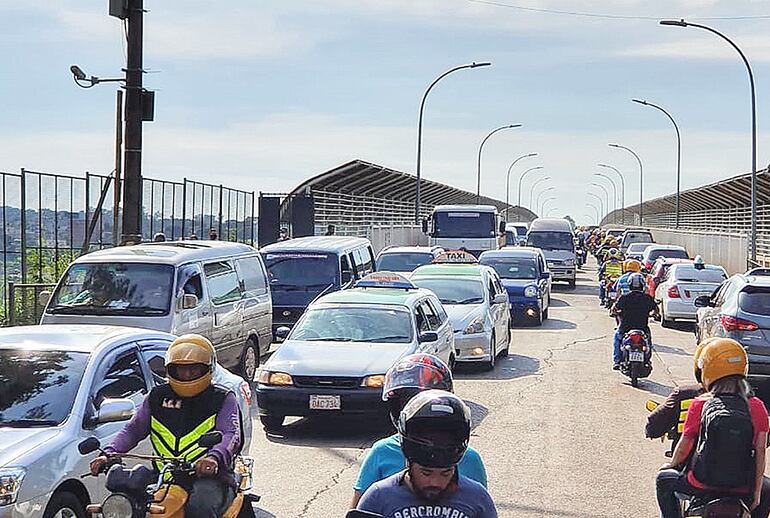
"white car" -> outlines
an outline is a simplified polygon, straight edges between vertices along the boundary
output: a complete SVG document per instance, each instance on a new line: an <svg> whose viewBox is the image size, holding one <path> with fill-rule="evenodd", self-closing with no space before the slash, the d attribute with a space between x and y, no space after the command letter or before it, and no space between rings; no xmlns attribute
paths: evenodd
<svg viewBox="0 0 770 518"><path fill-rule="evenodd" d="M637 260L641 262L643 258L646 248L653 245L655 243L648 243L633 243L628 246L625 252L626 259L633 259Z"/></svg>
<svg viewBox="0 0 770 518"><path fill-rule="evenodd" d="M436 246L392 246L381 251L378 255L376 261L376 271L400 272L406 275L422 265L429 264L440 254L444 251L443 248Z"/></svg>
<svg viewBox="0 0 770 518"><path fill-rule="evenodd" d="M421 267L415 270L410 278L415 285L430 290L436 294L449 315L454 330L456 354L456 361L463 362L484 363L489 370L493 369L498 356L507 356L511 338L510 305L508 295L498 275L492 267L475 264L434 264Z"/></svg>
<svg viewBox="0 0 770 518"><path fill-rule="evenodd" d="M695 322L697 309L693 302L700 296L710 296L728 276L724 268L717 265L703 265L698 269L694 263L681 263L672 265L667 271L662 281L656 289L655 298L660 307L661 323L665 328L675 321Z"/></svg>

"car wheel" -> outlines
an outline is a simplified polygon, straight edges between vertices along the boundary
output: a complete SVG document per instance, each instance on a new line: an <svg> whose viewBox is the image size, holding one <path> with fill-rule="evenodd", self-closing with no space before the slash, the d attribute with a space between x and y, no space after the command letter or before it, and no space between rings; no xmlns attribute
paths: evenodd
<svg viewBox="0 0 770 518"><path fill-rule="evenodd" d="M256 373L259 366L259 346L254 339L250 338L245 344L239 365L239 372L246 381L251 382L255 379Z"/></svg>
<svg viewBox="0 0 770 518"><path fill-rule="evenodd" d="M660 319L661 327L666 328L670 328L672 324L672 322L666 319L665 310L664 312L664 307L661 303Z"/></svg>
<svg viewBox="0 0 770 518"><path fill-rule="evenodd" d="M490 343L490 360L486 364L487 370L493 370L495 366L496 357L497 353L496 342L496 337L493 332Z"/></svg>
<svg viewBox="0 0 770 518"><path fill-rule="evenodd" d="M500 353L500 358L504 358L508 357L509 353L510 344L512 336L512 333L510 328L508 328L507 333L507 339L506 344L504 348Z"/></svg>
<svg viewBox="0 0 770 518"><path fill-rule="evenodd" d="M266 432L267 431L272 431L279 430L283 425L284 420L286 416L274 415L267 415L265 416L260 416L260 420Z"/></svg>
<svg viewBox="0 0 770 518"><path fill-rule="evenodd" d="M86 513L82 503L73 493L65 491L55 493L51 498L43 514L43 518L86 518Z"/></svg>
<svg viewBox="0 0 770 518"><path fill-rule="evenodd" d="M454 354L451 354L449 360L449 364L448 364L450 371L454 372L456 367L456 359Z"/></svg>
<svg viewBox="0 0 770 518"><path fill-rule="evenodd" d="M568 284L570 289L575 289L576 287L576 282L573 278L573 280L570 280Z"/></svg>
<svg viewBox="0 0 770 518"><path fill-rule="evenodd" d="M546 308L542 313L542 320L544 320L548 319L549 312L549 308Z"/></svg>

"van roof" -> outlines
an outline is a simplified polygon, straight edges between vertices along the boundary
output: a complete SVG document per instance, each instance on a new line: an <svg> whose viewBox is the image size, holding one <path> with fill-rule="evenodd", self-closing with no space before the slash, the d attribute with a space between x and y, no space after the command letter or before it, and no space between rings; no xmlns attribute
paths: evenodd
<svg viewBox="0 0 770 518"><path fill-rule="evenodd" d="M530 223L529 232L542 230L547 231L566 231L572 233L572 228L568 220L558 218L539 218Z"/></svg>
<svg viewBox="0 0 770 518"><path fill-rule="evenodd" d="M144 243L135 245L110 248L89 253L76 259L74 263L109 262L159 263L170 264L180 264L191 261L212 259L222 257L229 257L257 252L255 248L245 244L223 241L209 241L188 240L184 241L171 241L156 243Z"/></svg>
<svg viewBox="0 0 770 518"><path fill-rule="evenodd" d="M433 208L433 212L440 211L465 211L488 212L497 212L497 207L490 205L438 205Z"/></svg>
<svg viewBox="0 0 770 518"><path fill-rule="evenodd" d="M371 245L367 238L339 236L311 236L307 237L296 238L285 241L274 243L261 248L260 252L264 253L295 252L305 251L339 253L354 248Z"/></svg>

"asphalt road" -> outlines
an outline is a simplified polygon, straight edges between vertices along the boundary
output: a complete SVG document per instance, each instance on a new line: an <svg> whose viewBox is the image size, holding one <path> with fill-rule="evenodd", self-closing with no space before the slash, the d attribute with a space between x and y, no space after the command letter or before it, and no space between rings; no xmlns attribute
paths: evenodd
<svg viewBox="0 0 770 518"><path fill-rule="evenodd" d="M633 517L658 515L654 494L654 476L664 460L665 444L644 438L645 401L650 398L662 400L677 383L690 382L695 337L689 330L667 330L654 323L652 329L656 350L653 374L634 389L626 377L611 370L611 340L614 322L598 304L594 268L582 270L575 290L555 285L549 318L541 328L515 328L509 358L499 361L494 371L488 373L461 367L456 374L456 391L472 408L475 423L470 443L481 453L488 471L490 491L501 517ZM344 517L360 463L371 443L388 432L379 424L346 419L322 420L305 419L291 422L279 436L266 436L257 422L250 452L255 459L255 491L262 496L263 517Z"/></svg>

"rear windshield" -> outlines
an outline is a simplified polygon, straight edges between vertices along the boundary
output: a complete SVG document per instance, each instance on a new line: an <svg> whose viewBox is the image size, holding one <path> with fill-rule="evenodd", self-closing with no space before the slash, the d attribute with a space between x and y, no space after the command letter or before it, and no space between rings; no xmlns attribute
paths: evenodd
<svg viewBox="0 0 770 518"><path fill-rule="evenodd" d="M563 232L539 231L529 232L527 239L527 245L533 247L540 248L544 250L565 250L574 251L574 241L571 233Z"/></svg>
<svg viewBox="0 0 770 518"><path fill-rule="evenodd" d="M377 271L410 272L416 269L417 267L431 263L433 259L433 255L428 253L388 253L380 256L377 260Z"/></svg>
<svg viewBox="0 0 770 518"><path fill-rule="evenodd" d="M673 259L688 259L689 257L685 250L677 249L656 249L649 252L649 261L653 261L660 257L663 257Z"/></svg>
<svg viewBox="0 0 770 518"><path fill-rule="evenodd" d="M678 266L675 271L675 276L676 280L687 282L722 283L727 277L724 271L719 268L708 268L700 270L688 265L686 267Z"/></svg>
<svg viewBox="0 0 770 518"><path fill-rule="evenodd" d="M651 234L647 232L631 232L627 233L623 239L623 243L627 245L634 243L649 243L653 242Z"/></svg>
<svg viewBox="0 0 770 518"><path fill-rule="evenodd" d="M766 289L751 288L747 288L739 294L739 299L738 301L740 309L745 312L760 315L770 315L770 290Z"/></svg>
<svg viewBox="0 0 770 518"><path fill-rule="evenodd" d="M268 273L270 285L273 290L289 289L322 289L330 285L339 285L339 263L336 255L323 253L290 253L267 253L263 256Z"/></svg>
<svg viewBox="0 0 770 518"><path fill-rule="evenodd" d="M479 263L493 267L500 277L504 279L524 279L533 280L537 278L537 265L535 259L526 257L516 258L508 257L510 258L483 258Z"/></svg>

